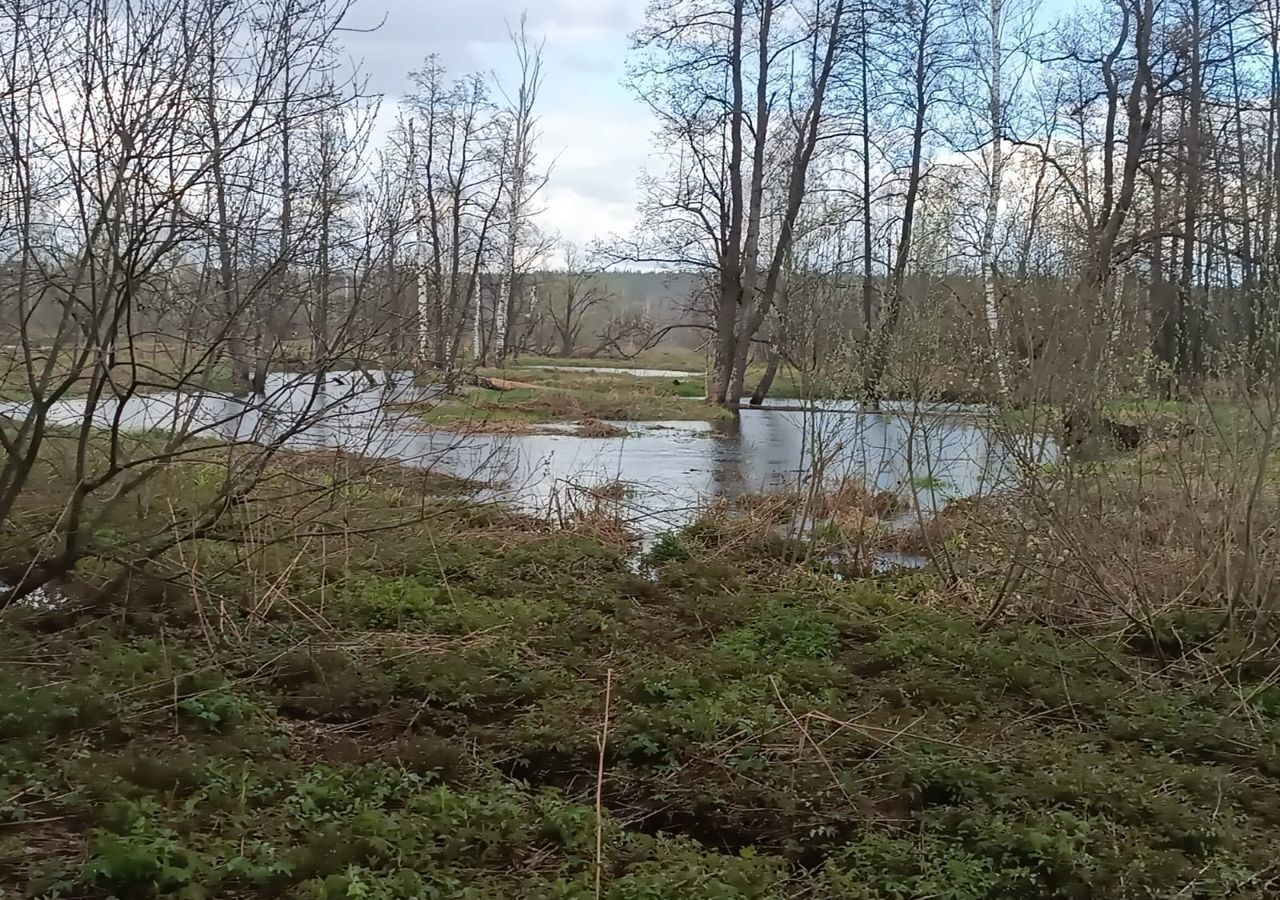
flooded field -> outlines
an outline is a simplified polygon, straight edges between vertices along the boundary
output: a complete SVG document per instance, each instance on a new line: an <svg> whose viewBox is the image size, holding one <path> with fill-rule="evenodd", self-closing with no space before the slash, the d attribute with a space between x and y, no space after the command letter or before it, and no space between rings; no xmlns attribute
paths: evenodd
<svg viewBox="0 0 1280 900"><path fill-rule="evenodd" d="M625 422L626 436L599 438L557 433L485 434L425 429L405 404L426 399L432 391L414 386L411 373L330 372L324 379L281 373L270 376L265 397L162 393L101 402L92 415L96 425L134 430L157 429L225 439L280 440L293 449L337 448L481 481L489 494L535 512L548 511L569 492L622 482L624 515L644 534L682 524L710 497L802 484L815 476L826 480L859 479L875 490L892 490L927 512L954 498L988 493L1012 485L1022 472L1057 455L1054 445L1043 438L998 436L975 409L902 405L870 413L849 402L785 403L766 409L744 408L736 421ZM84 401L73 397L50 408L48 420L53 426L78 424L85 416ZM25 404L10 403L0 413L22 416Z"/></svg>

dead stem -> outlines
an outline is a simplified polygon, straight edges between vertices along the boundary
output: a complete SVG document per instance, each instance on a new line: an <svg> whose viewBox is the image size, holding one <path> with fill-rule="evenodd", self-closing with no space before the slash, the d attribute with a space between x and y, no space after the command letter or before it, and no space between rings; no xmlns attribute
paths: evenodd
<svg viewBox="0 0 1280 900"><path fill-rule="evenodd" d="M606 670L606 678L604 708L601 730L597 740L599 754L598 761L595 801L596 831L595 880L595 896L597 900L601 897L603 870L603 789L611 700L612 668Z"/></svg>

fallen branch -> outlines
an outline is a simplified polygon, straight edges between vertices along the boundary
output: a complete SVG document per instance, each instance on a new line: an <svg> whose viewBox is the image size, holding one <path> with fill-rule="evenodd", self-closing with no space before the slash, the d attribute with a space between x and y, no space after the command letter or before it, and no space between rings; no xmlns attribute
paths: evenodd
<svg viewBox="0 0 1280 900"><path fill-rule="evenodd" d="M503 392L521 389L534 388L538 386L535 384L477 375L474 378L475 385L481 388Z"/></svg>

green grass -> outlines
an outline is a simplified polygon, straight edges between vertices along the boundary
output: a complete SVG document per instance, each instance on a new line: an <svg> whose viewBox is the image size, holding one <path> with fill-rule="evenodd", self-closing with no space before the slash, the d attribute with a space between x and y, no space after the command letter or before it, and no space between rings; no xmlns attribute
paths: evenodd
<svg viewBox="0 0 1280 900"><path fill-rule="evenodd" d="M1103 415L1112 420L1129 424L1140 424L1155 427L1201 420L1228 423L1250 413L1237 402L1224 400L1168 400L1152 397L1126 396L1109 400L1103 407ZM1001 409L1001 419L1011 425L1049 427L1060 427L1066 412L1064 408L1048 404L1038 404L1030 406Z"/></svg>
<svg viewBox="0 0 1280 900"><path fill-rule="evenodd" d="M577 373L539 370L538 366L615 368L622 369L641 368L664 369L687 372L675 392L678 396L695 397L705 396L705 360L702 355L691 351L671 350L652 352L633 359L588 358L584 359L530 356L521 356L517 364L503 369L486 369L481 372L492 376L542 384L555 383L557 376L565 376L562 383L569 386L580 385L583 378L610 379L614 377L603 373ZM793 370L783 366L776 374L768 399L800 399L817 396L823 397L848 391L824 391L804 384ZM753 364L748 370L745 385L746 397L750 394L766 370L764 364ZM664 378L639 378L641 385L671 385L671 380ZM616 378L635 378L620 374Z"/></svg>
<svg viewBox="0 0 1280 900"><path fill-rule="evenodd" d="M460 397L446 399L421 412L422 421L429 425L441 427L483 423L533 424L554 421L552 417L521 408L520 403L527 400L536 392L524 389L506 392L479 389L468 391Z"/></svg>
<svg viewBox="0 0 1280 900"><path fill-rule="evenodd" d="M706 391L701 379L643 378L621 374L564 372L512 367L502 370L482 370L481 374L531 385L507 391L472 389L429 408L422 413L423 422L436 427L490 426L530 426L544 423L580 421L586 419L621 421L714 420L730 417L729 411L700 402Z"/></svg>
<svg viewBox="0 0 1280 900"><path fill-rule="evenodd" d="M342 537L265 539L309 505L286 490L256 498L237 514L256 522L263 553L246 562L238 543L207 539L161 559L156 585L144 579L110 605L76 617L6 610L0 642L0 892L31 896L592 898L595 894L595 787L606 690L611 704L603 783L603 896L610 898L1093 898L1274 896L1280 847L1280 694L1264 672L1227 671L1212 621L1169 621L1204 637L1203 657L1165 672L1124 629L1079 636L1025 624L983 633L970 619L930 607L938 583L925 574L840 582L780 561L768 540L708 551L687 532L658 540L652 579L636 575L621 549L575 531L555 531L449 494L422 495L391 477L346 485L332 510ZM390 533L376 530L419 507L431 515ZM181 472L156 490L181 496ZM319 480L303 466L288 484Z"/></svg>
<svg viewBox="0 0 1280 900"><path fill-rule="evenodd" d="M686 377L643 377L620 372L602 372L539 368L535 366L479 369L477 374L532 385L570 390L621 393L651 394L660 396L705 397L705 381L701 373L691 373Z"/></svg>
<svg viewBox="0 0 1280 900"><path fill-rule="evenodd" d="M704 355L697 351L678 348L658 348L629 359L606 357L585 358L526 355L521 355L516 363L520 366L538 366L542 365L603 367L614 368L648 368L686 371L695 375L703 374L706 364Z"/></svg>
<svg viewBox="0 0 1280 900"><path fill-rule="evenodd" d="M192 359L183 359L181 351L143 340L133 350L133 356L123 352L111 375L116 386L126 387L132 383L140 393L170 390L226 392L234 388L230 362L224 359L209 365L197 366L194 360L197 354L192 350ZM0 355L0 399L12 401L27 400L31 395L26 362L20 351L9 350ZM71 349L57 353L53 366L52 387L58 387L71 374L76 365L76 359ZM72 397L87 391L92 369L91 365L81 371L68 392ZM42 375L49 351L37 349L33 355L33 363L38 376Z"/></svg>
<svg viewBox="0 0 1280 900"><path fill-rule="evenodd" d="M584 359L530 356L521 356L518 365L501 370L485 370L489 375L543 383L539 376L558 374L529 369L539 366L666 369L689 373L679 392L681 396L697 397L705 395L705 358L697 352L674 349L654 351L634 359L588 358ZM770 399L800 399L812 394L788 367L783 367L777 374L769 395ZM765 371L764 364L756 364L749 367L746 380L746 391L748 396ZM669 383L668 379L641 378L644 383Z"/></svg>

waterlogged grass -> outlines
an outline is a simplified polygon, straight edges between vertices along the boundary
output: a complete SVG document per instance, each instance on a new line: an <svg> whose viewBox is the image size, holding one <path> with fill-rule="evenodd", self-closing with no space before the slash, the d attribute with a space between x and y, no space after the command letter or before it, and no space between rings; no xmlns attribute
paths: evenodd
<svg viewBox="0 0 1280 900"><path fill-rule="evenodd" d="M924 491L938 491L951 487L950 483L946 480L934 475L921 475L912 479L912 486L915 490Z"/></svg>
<svg viewBox="0 0 1280 900"><path fill-rule="evenodd" d="M652 577L637 575L621 548L457 499L411 528L375 530L419 501L385 479L344 491L345 536L284 541L246 566L231 543L203 542L171 567L164 591L138 592L78 617L8 609L0 633L0 891L20 896L593 898L600 826L602 895L609 898L1002 898L1275 897L1280 853L1280 696L1263 666L1217 671L1212 623L1201 623L1203 667L1163 669L1125 632L1073 636L1026 624L984 634L973 622L935 607L937 584L926 574L840 582L780 561L774 541L715 548L695 532L662 535L647 558ZM594 811L600 739L605 742L602 819Z"/></svg>
<svg viewBox="0 0 1280 900"><path fill-rule="evenodd" d="M421 412L424 423L438 427L518 428L550 423L574 423L586 420L629 421L723 420L731 413L701 401L706 389L701 379L645 378L623 374L563 372L526 368L509 368L502 370L484 370L482 374L526 385L510 390L469 389L457 397L448 398Z"/></svg>
<svg viewBox="0 0 1280 900"><path fill-rule="evenodd" d="M1256 415L1245 405L1233 400L1218 399L1168 400L1151 397L1128 396L1111 399L1103 405L1102 414L1108 421L1141 427L1154 435L1175 434L1197 426L1202 430L1232 433L1256 425ZM1062 407L1048 404L1035 404L1026 406L1002 408L998 415L1000 421L1011 427L1055 433L1061 429L1068 410Z"/></svg>
<svg viewBox="0 0 1280 900"><path fill-rule="evenodd" d="M591 392L620 395L634 394L640 397L651 396L699 399L705 397L705 378L700 372L678 377L639 376L623 372L569 371L561 369L545 369L533 367L503 369L482 369L479 374L526 384L566 391Z"/></svg>

